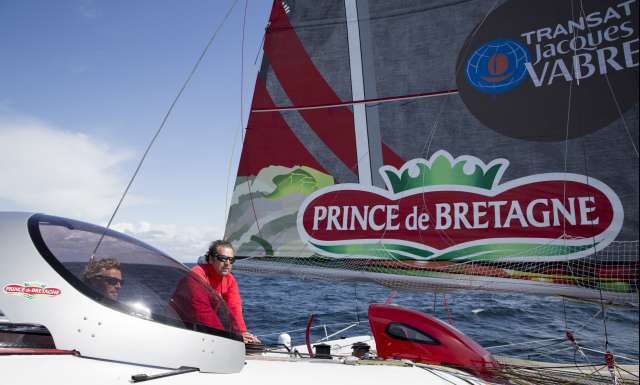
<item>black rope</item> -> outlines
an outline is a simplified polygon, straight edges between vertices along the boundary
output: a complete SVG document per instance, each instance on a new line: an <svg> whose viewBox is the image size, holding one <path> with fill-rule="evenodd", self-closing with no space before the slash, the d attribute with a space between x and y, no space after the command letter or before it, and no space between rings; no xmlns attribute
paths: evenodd
<svg viewBox="0 0 640 385"><path fill-rule="evenodd" d="M354 290L355 304L355 308L356 320L359 324L360 323L359 314L358 302L357 291L357 283L354 283Z"/></svg>
<svg viewBox="0 0 640 385"><path fill-rule="evenodd" d="M550 384L548 385L568 384L583 383L587 380L591 383L606 384L610 383L607 377L597 373L603 370L607 366L593 365L580 365L579 368L591 368L593 371L585 372L581 370L578 373L566 371L567 367L538 367L503 364L500 370L495 371L510 380L523 380L527 383L533 383L543 385Z"/></svg>
<svg viewBox="0 0 640 385"><path fill-rule="evenodd" d="M565 327L565 331L569 331L567 319L566 306L566 302L565 297L562 297L563 309L564 319Z"/></svg>
<svg viewBox="0 0 640 385"><path fill-rule="evenodd" d="M616 366L616 368L636 378L640 378L638 375L634 373L624 369L622 366Z"/></svg>
<svg viewBox="0 0 640 385"><path fill-rule="evenodd" d="M244 87L244 53L245 39L246 21L248 2L248 0L245 0L245 4L244 8L242 26L241 49L241 57L240 80L240 130L242 137L242 142L244 142L244 119L243 115L244 101L243 94L242 94Z"/></svg>
<svg viewBox="0 0 640 385"><path fill-rule="evenodd" d="M572 367L568 365L550 366L534 366L522 365L503 363L500 365L505 368L517 369L534 370L549 370L556 369L560 370ZM585 368L602 368L605 366L601 365L587 364L583 364L578 367Z"/></svg>

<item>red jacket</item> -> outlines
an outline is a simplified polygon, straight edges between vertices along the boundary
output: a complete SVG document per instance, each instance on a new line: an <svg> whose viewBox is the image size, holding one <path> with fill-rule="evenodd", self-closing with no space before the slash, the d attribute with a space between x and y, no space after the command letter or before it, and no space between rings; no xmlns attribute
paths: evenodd
<svg viewBox="0 0 640 385"><path fill-rule="evenodd" d="M220 275L215 269L208 264L198 264L192 268L192 271L205 280L215 291L219 293L224 300L226 305L236 321L236 325L235 325L240 332L246 332L247 330L246 325L243 319L242 310L242 302L238 287L237 282L231 273L224 276Z"/></svg>

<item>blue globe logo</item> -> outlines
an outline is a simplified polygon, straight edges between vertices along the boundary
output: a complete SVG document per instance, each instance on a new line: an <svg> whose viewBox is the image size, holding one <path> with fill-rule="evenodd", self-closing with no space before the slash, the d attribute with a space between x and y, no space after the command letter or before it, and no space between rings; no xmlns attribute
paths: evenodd
<svg viewBox="0 0 640 385"><path fill-rule="evenodd" d="M496 94L507 91L517 86L525 77L527 73L525 63L530 62L530 55L526 48L521 44L515 41L506 39L497 39L489 42L483 45L473 52L468 61L466 67L466 77L469 83L478 90L482 92Z"/></svg>

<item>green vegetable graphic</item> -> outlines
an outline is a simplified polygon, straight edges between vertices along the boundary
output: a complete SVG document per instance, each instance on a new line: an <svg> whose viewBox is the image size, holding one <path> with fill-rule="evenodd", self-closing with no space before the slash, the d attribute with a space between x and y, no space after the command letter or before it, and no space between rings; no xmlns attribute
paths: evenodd
<svg viewBox="0 0 640 385"><path fill-rule="evenodd" d="M288 174L274 176L273 181L276 186L274 191L265 197L269 199L278 199L291 194L298 193L307 196L321 188L334 184L333 177L303 165L302 167L296 168Z"/></svg>

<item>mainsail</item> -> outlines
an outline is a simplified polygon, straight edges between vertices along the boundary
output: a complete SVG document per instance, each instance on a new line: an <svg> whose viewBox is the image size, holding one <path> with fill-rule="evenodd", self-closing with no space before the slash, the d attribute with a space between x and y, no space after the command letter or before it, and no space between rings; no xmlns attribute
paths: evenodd
<svg viewBox="0 0 640 385"><path fill-rule="evenodd" d="M307 276L374 281L384 285L420 290L473 289L531 292L638 306L638 3L634 0L528 1L524 0L420 1L347 0L326 2L275 0L264 40L264 55L257 79L225 234L245 259L237 264L237 269L288 272Z"/></svg>

